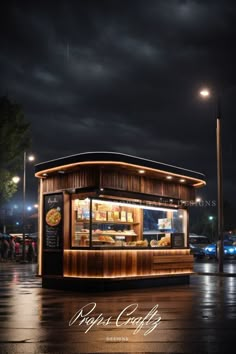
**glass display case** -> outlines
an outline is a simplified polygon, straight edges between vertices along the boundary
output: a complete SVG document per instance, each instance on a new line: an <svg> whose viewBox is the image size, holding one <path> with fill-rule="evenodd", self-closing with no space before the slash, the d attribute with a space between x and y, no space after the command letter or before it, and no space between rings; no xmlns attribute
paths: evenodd
<svg viewBox="0 0 236 354"><path fill-rule="evenodd" d="M150 248L177 247L177 246L186 247L186 211L182 209L172 209L131 204L120 201L112 200L92 199L88 198L79 200L77 196L72 199L72 217L71 221L72 229L72 238L71 247L115 248L150 247ZM175 235L178 236L179 243L174 243Z"/></svg>

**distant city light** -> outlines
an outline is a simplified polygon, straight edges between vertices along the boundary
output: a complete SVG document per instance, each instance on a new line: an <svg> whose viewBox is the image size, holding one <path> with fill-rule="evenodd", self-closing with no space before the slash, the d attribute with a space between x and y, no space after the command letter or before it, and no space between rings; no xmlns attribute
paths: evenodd
<svg viewBox="0 0 236 354"><path fill-rule="evenodd" d="M38 204L34 204L34 208L38 208Z"/></svg>
<svg viewBox="0 0 236 354"><path fill-rule="evenodd" d="M27 208L28 211L31 211L32 209L31 205L30 207L29 205Z"/></svg>
<svg viewBox="0 0 236 354"><path fill-rule="evenodd" d="M208 219L212 221L214 217L213 216L209 216Z"/></svg>
<svg viewBox="0 0 236 354"><path fill-rule="evenodd" d="M16 224L18 227L20 223L17 221Z"/></svg>

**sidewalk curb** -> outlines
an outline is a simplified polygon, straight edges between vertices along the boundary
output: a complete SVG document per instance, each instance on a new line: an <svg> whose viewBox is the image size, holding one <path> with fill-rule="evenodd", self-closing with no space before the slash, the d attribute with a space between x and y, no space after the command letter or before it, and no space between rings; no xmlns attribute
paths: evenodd
<svg viewBox="0 0 236 354"><path fill-rule="evenodd" d="M236 277L236 273L232 273L216 272L197 272L193 274L198 275L207 275L214 276L229 277Z"/></svg>

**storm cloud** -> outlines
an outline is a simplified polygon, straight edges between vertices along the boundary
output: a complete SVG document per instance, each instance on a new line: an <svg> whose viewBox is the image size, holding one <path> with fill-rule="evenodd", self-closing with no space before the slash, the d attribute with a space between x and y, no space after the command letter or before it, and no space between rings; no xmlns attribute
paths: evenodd
<svg viewBox="0 0 236 354"><path fill-rule="evenodd" d="M206 174L209 182L204 193L214 197L216 190L215 122L216 112L216 97L219 93L222 99L225 195L233 200L236 189L234 183L236 172L234 164L235 149L234 134L236 126L234 101L236 76L235 72L236 8L234 1L172 0L140 1L92 1L9 1L1 6L0 95L6 95L23 105L26 116L32 127L32 149L37 156L38 162L87 151L117 151L193 169ZM203 103L197 94L202 85L213 89L213 98Z"/></svg>

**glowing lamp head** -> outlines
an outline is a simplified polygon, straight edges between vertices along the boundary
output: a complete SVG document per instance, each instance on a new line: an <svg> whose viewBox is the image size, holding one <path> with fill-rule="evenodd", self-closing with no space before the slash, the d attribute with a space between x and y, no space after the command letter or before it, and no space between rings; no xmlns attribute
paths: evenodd
<svg viewBox="0 0 236 354"><path fill-rule="evenodd" d="M29 161L34 161L35 159L36 158L32 155L29 155L28 158Z"/></svg>
<svg viewBox="0 0 236 354"><path fill-rule="evenodd" d="M16 176L15 175L12 179L12 180L15 184L19 183L20 179L20 177Z"/></svg>
<svg viewBox="0 0 236 354"><path fill-rule="evenodd" d="M210 93L208 89L203 89L200 91L200 95L204 98L206 98L210 96Z"/></svg>

